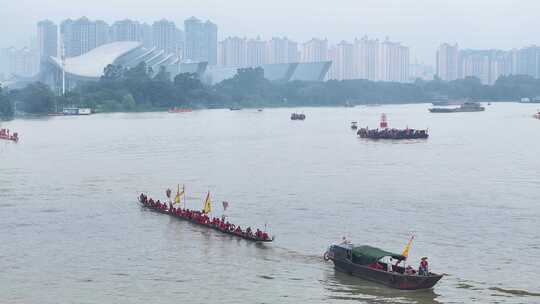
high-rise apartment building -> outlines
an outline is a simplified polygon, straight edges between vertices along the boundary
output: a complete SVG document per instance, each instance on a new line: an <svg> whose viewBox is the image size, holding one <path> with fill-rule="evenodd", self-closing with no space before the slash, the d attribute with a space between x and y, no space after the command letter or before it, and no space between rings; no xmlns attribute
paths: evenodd
<svg viewBox="0 0 540 304"><path fill-rule="evenodd" d="M111 26L111 31L110 29L111 37L111 41L142 41L142 34L141 25L139 22L128 19L124 20L116 21Z"/></svg>
<svg viewBox="0 0 540 304"><path fill-rule="evenodd" d="M407 82L409 79L409 68L410 62L409 55L409 48L401 45L400 43L392 42L387 39L380 44L379 69L379 80L393 82Z"/></svg>
<svg viewBox="0 0 540 304"><path fill-rule="evenodd" d="M328 60L328 39L320 39L314 38L302 44L302 49L301 62L319 62Z"/></svg>
<svg viewBox="0 0 540 304"><path fill-rule="evenodd" d="M242 67L246 66L247 62L246 49L246 39L237 37L229 37L224 40L219 42L218 57L218 65L225 67Z"/></svg>
<svg viewBox="0 0 540 304"><path fill-rule="evenodd" d="M152 26L146 23L142 23L140 26L141 36L141 42L143 43L144 47L149 48L153 47L153 30Z"/></svg>
<svg viewBox="0 0 540 304"><path fill-rule="evenodd" d="M330 49L329 54L329 58L332 62L329 72L328 79L334 79L338 80L353 79L354 77L354 70L353 65L354 51L353 44L345 41L341 41L340 43Z"/></svg>
<svg viewBox="0 0 540 304"><path fill-rule="evenodd" d="M204 22L194 17L192 17L184 21L185 39L184 57L186 61L199 62L207 61L209 65L217 65L217 26L213 23L209 21Z"/></svg>
<svg viewBox="0 0 540 304"><path fill-rule="evenodd" d="M451 45L447 43L442 43L439 47L436 54L436 75L442 80L446 81L450 81L454 80L458 78L458 66L459 48L457 44Z"/></svg>
<svg viewBox="0 0 540 304"><path fill-rule="evenodd" d="M19 49L12 47L0 50L0 73L4 75L4 77L8 78L12 76L25 77L30 77L36 75L39 71L39 65L40 59L39 52L26 47Z"/></svg>
<svg viewBox="0 0 540 304"><path fill-rule="evenodd" d="M39 54L40 60L45 60L50 57L56 57L58 49L58 26L49 20L44 20L37 23L38 50Z"/></svg>
<svg viewBox="0 0 540 304"><path fill-rule="evenodd" d="M535 78L540 78L540 46L532 45L534 46L530 46L520 49L517 53L517 64L516 62L517 68L517 74L527 75L531 76Z"/></svg>
<svg viewBox="0 0 540 304"><path fill-rule="evenodd" d="M85 17L82 17L76 20L67 19L62 22L60 28L61 36L65 50L66 57L73 57L81 55L99 46L108 42L108 37L109 29L107 24L103 21L99 21L94 22Z"/></svg>
<svg viewBox="0 0 540 304"><path fill-rule="evenodd" d="M437 50L436 73L441 80L448 81L470 77L476 77L484 84L490 85L495 83L500 76L515 74L527 74L535 77L532 70L522 70L529 69L534 62L529 62L521 64L520 70L520 60L528 56L522 56L525 49L506 51L492 49L490 50L470 50L472 49L459 50L457 44L451 45L447 43L443 43Z"/></svg>
<svg viewBox="0 0 540 304"><path fill-rule="evenodd" d="M260 66L267 63L266 61L267 55L267 46L266 42L257 37L256 39L248 39L246 42L246 65L255 67Z"/></svg>
<svg viewBox="0 0 540 304"><path fill-rule="evenodd" d="M297 43L286 38L273 37L267 44L267 63L272 64L285 63L298 62L298 45Z"/></svg>
<svg viewBox="0 0 540 304"><path fill-rule="evenodd" d="M379 68L380 47L380 43L378 39L369 39L366 35L360 39L355 39L354 44L354 59L353 57L354 76L355 78L364 79L375 81L379 80Z"/></svg>
<svg viewBox="0 0 540 304"><path fill-rule="evenodd" d="M178 41L179 36L178 32L179 32L174 22L163 19L153 23L152 27L153 29L152 34L153 44L156 48L164 51L168 53L172 53L177 54L179 53L183 44L181 41Z"/></svg>

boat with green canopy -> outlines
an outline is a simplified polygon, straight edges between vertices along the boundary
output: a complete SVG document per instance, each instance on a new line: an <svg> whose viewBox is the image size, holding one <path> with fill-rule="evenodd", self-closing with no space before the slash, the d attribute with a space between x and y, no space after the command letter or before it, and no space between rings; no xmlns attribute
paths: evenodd
<svg viewBox="0 0 540 304"><path fill-rule="evenodd" d="M410 267L405 267L398 265L407 259L408 250L402 254L395 253L367 245L355 246L349 243L337 245L332 245L324 255L325 260L331 260L334 264L336 270L347 273L351 275L388 286L396 289L409 290L428 289L433 287L442 277L442 275L430 272L423 274L418 273Z"/></svg>

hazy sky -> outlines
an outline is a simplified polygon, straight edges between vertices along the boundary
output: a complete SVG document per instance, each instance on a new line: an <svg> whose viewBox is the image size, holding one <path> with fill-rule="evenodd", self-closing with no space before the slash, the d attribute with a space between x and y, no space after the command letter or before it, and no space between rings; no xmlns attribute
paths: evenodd
<svg viewBox="0 0 540 304"><path fill-rule="evenodd" d="M174 21L182 29L184 19L192 15L204 19L210 19L219 25L219 39L229 35L254 36L260 35L264 39L274 36L287 36L301 43L313 37L326 37L333 43L344 39L349 41L364 35L384 39L387 35L392 40L401 42L411 48L411 61L420 60L433 65L436 47L442 42L458 42L462 48L496 48L507 49L533 44L540 44L540 0L324 0L227 0L27 0L0 0L0 47L29 45L31 35L35 35L35 23L46 17L56 22L69 17L76 18L85 15L92 19L101 19L110 22L120 19L128 18L149 22L157 19L166 18Z"/></svg>

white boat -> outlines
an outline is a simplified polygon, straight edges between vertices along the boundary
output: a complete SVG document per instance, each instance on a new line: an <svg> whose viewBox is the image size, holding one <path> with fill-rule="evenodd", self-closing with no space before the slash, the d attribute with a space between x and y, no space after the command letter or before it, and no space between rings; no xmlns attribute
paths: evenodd
<svg viewBox="0 0 540 304"><path fill-rule="evenodd" d="M83 108L72 107L68 108L63 108L63 112L62 110L63 115L90 115L92 112L93 111L89 108Z"/></svg>

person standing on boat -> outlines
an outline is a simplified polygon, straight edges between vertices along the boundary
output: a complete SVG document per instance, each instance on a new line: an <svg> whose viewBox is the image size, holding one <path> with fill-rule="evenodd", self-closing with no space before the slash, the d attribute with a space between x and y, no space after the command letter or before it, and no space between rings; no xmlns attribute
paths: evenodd
<svg viewBox="0 0 540 304"><path fill-rule="evenodd" d="M343 235L341 245L349 245L352 243L344 236Z"/></svg>
<svg viewBox="0 0 540 304"><path fill-rule="evenodd" d="M390 272L394 271L393 270L393 268L392 264L393 260L390 256L388 259L387 267L387 271Z"/></svg>
<svg viewBox="0 0 540 304"><path fill-rule="evenodd" d="M418 273L419 275L428 276L429 272L429 267L427 259L429 258L425 257L422 257L421 260Z"/></svg>

